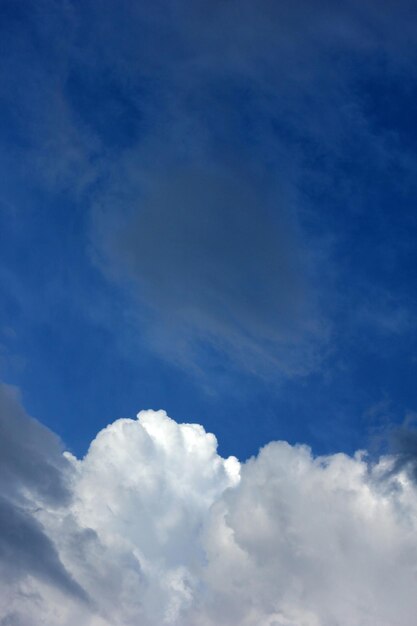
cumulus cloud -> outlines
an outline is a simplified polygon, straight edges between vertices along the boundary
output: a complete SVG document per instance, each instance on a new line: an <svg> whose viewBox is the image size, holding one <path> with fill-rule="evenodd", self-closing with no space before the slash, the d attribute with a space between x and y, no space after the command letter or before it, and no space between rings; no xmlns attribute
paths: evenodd
<svg viewBox="0 0 417 626"><path fill-rule="evenodd" d="M4 589L14 583L19 587L23 579L29 576L33 576L57 589L62 593L83 602L87 602L87 596L62 563L57 550L46 529L38 519L37 512L42 510L56 512L61 508L68 506L71 496L71 491L68 482L70 465L62 455L62 448L58 438L51 432L26 414L20 402L16 388L0 383L0 484L1 488L0 507L0 580ZM4 609L3 599L0 606Z"/></svg>
<svg viewBox="0 0 417 626"><path fill-rule="evenodd" d="M218 455L216 438L197 424L177 424L162 411L142 411L136 419L120 419L97 434L83 460L63 452L55 436L25 415L9 388L1 388L8 407L6 419L2 419L3 433L15 432L14 415L39 434L38 444L25 452L36 456L39 466L60 468L51 481L63 480L65 497L51 498L37 487L43 480L30 481L17 471L19 464L10 467L11 485L0 503L0 573L2 580L0 615L1 626L38 624L66 626L76 623L86 626L182 625L191 626L312 626L357 625L410 626L415 623L417 555L417 492L407 474L395 468L395 457L385 457L372 466L361 452L352 457L342 454L314 458L309 448L274 441L257 455L241 465L235 457L224 459ZM20 439L25 442L25 430L20 430Z"/></svg>
<svg viewBox="0 0 417 626"><path fill-rule="evenodd" d="M208 623L241 624L260 624L317 626L359 624L412 625L415 606L415 570L417 551L412 538L416 522L416 501L414 488L406 482L398 482L395 489L387 485L378 485L378 477L388 459L371 470L359 453L353 459L343 454L314 459L307 447L292 447L284 442L270 444L244 466L239 489L228 493L213 509L206 536L209 562L205 572L214 593Z"/></svg>

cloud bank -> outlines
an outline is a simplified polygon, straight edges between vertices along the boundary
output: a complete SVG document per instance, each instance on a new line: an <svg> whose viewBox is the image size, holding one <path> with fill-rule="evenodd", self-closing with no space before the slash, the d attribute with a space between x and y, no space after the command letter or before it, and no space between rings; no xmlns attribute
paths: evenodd
<svg viewBox="0 0 417 626"><path fill-rule="evenodd" d="M274 441L245 463L219 457L216 439L197 424L177 424L162 411L141 411L136 419L119 419L99 433L82 460L62 451L62 445L52 433L26 415L14 390L4 385L0 388L2 441L8 442L2 453L2 498L0 504L0 576L1 580L0 625L93 626L167 625L206 626L313 626L356 625L413 626L417 607L415 589L417 570L417 495L415 485L403 471L394 472L395 457L384 457L372 466L361 452L352 457L343 454L314 458L309 448Z"/></svg>

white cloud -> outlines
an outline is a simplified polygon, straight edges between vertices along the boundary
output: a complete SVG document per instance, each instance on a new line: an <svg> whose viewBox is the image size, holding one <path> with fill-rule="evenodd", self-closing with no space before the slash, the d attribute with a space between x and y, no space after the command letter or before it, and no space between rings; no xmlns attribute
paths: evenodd
<svg viewBox="0 0 417 626"><path fill-rule="evenodd" d="M388 483L380 478L387 460L383 461L371 471L360 454L352 458L341 454L315 460L308 449L280 442L270 444L243 467L241 484L237 490L227 493L214 507L207 526L205 543L208 555L208 564L204 574L213 595L207 623L242 624L265 624L301 626L320 626L360 624L364 626L377 624L410 626L414 623L417 604L415 593L417 554L415 539L417 515L415 489L402 477L403 482Z"/></svg>
<svg viewBox="0 0 417 626"><path fill-rule="evenodd" d="M76 473L74 489L76 496L72 513L80 527L94 529L99 540L111 557L116 554L127 563L127 577L120 592L127 595L129 608L139 601L158 623L175 619L192 601L198 581L195 576L196 567L204 561L204 553L198 537L211 505L218 499L226 488L237 484L239 477L239 463L234 457L224 460L216 454L217 439L198 425L184 424L178 425L163 412L142 411L136 420L119 420L102 431L93 442L84 461L75 461ZM116 570L114 576L120 579L120 572Z"/></svg>
<svg viewBox="0 0 417 626"><path fill-rule="evenodd" d="M234 457L224 460L216 452L216 438L197 425L175 423L162 411L142 411L136 420L120 419L99 433L82 461L66 453L60 473L73 497L50 501L32 482L21 474L18 491L25 494L25 502L19 501L19 509L42 536L40 560L51 554L64 582L57 585L45 574L49 568L26 567L34 561L30 542L23 546L24 559L11 541L8 548L15 553L14 569L21 567L20 576L8 577L11 559L6 558L5 543L0 542L2 590L0 625L93 626L154 626L164 624L187 626L375 626L410 626L415 624L417 560L417 498L414 484L403 473L388 472L395 460L387 457L372 467L361 453L352 458L342 454L315 459L308 448L274 441L242 466ZM57 441L45 430L45 443L35 442L34 457L56 462ZM30 421L21 408L18 419ZM14 428L2 417L3 429Z"/></svg>

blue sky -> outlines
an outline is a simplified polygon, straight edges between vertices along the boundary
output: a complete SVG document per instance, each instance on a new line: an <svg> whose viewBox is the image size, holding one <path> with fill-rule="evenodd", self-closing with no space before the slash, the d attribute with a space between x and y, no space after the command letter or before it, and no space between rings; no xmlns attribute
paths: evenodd
<svg viewBox="0 0 417 626"><path fill-rule="evenodd" d="M348 2L341 8L325 1L292 3L142 2L15 2L1 2L0 69L0 252L1 258L0 363L2 380L20 387L27 411L60 435L70 449L82 455L97 431L116 418L132 416L140 409L163 408L178 421L198 421L218 436L220 453L246 459L270 440L308 443L317 454L385 446L391 428L417 409L416 313L417 295L416 129L415 102L417 92L415 10L412 2Z"/></svg>
<svg viewBox="0 0 417 626"><path fill-rule="evenodd" d="M413 0L291 0L36 0L0 0L0 626L353 626L416 626L417 524L417 150L417 7Z"/></svg>

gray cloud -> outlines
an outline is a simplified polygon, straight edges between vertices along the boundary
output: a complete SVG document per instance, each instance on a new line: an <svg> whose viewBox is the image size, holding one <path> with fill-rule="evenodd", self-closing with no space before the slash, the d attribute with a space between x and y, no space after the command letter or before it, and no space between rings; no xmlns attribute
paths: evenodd
<svg viewBox="0 0 417 626"><path fill-rule="evenodd" d="M87 596L81 587L77 584L66 570L51 539L46 535L40 523L35 519L30 511L26 511L9 500L0 497L0 571L4 579L9 583L14 580L31 575L37 577L58 588L62 591L83 601L87 601Z"/></svg>
<svg viewBox="0 0 417 626"><path fill-rule="evenodd" d="M3 493L15 493L29 487L33 493L37 493L39 498L53 505L65 504L71 498L65 475L69 468L66 460L62 455L62 446L57 436L37 421L28 416L20 403L17 390L10 386L0 383L0 483Z"/></svg>
<svg viewBox="0 0 417 626"><path fill-rule="evenodd" d="M417 485L417 445L416 414L410 414L406 419L404 424L398 428L394 428L391 433L391 450L394 460L392 472L397 473L405 470Z"/></svg>
<svg viewBox="0 0 417 626"><path fill-rule="evenodd" d="M0 484L1 488L0 507L0 577L4 585L33 576L46 582L64 593L83 601L87 601L87 595L65 568L51 539L45 532L42 524L37 518L38 513L46 509L52 510L67 506L71 499L70 476L70 465L63 455L61 443L55 434L27 415L20 402L16 388L0 383Z"/></svg>
<svg viewBox="0 0 417 626"><path fill-rule="evenodd" d="M14 612L7 615L3 618L1 619L0 624L2 626L27 626L27 622L25 625L25 623L21 618L18 613Z"/></svg>

